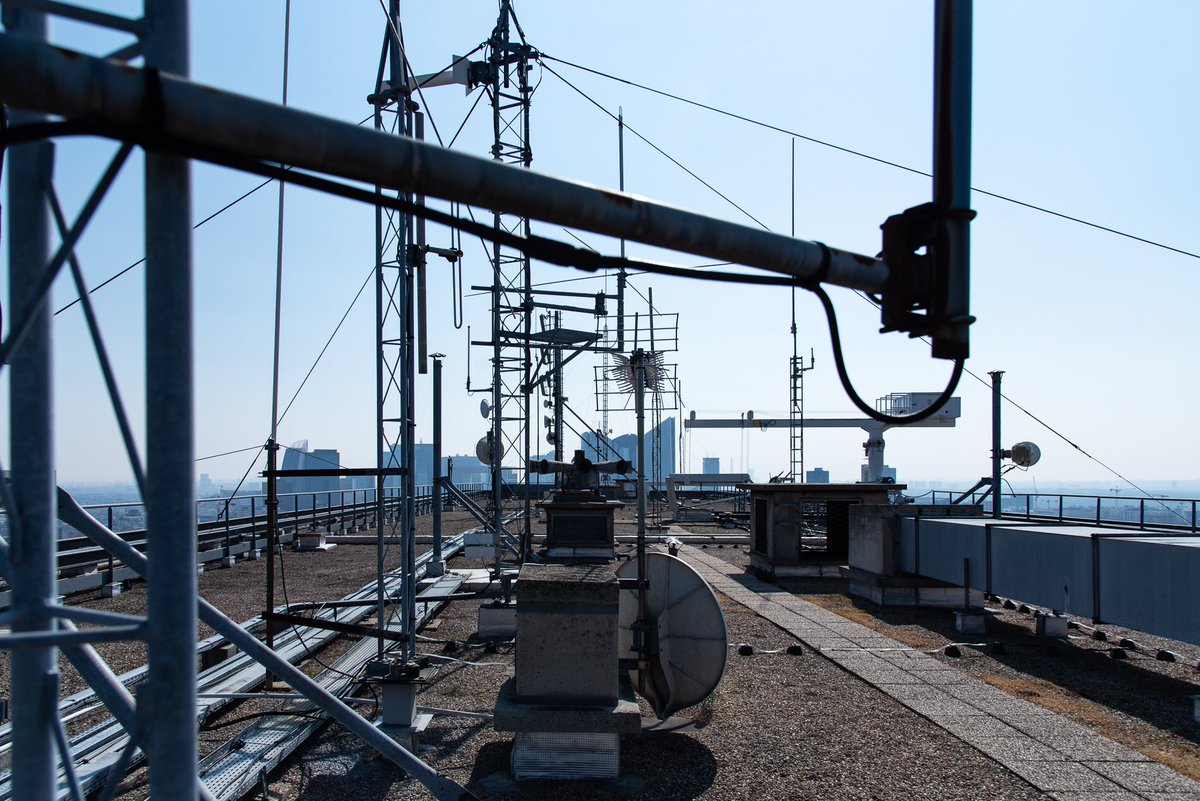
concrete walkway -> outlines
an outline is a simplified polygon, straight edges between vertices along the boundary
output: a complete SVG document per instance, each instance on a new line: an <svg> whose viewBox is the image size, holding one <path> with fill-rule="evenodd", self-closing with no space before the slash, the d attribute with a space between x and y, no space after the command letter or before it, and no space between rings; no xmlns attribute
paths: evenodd
<svg viewBox="0 0 1200 801"><path fill-rule="evenodd" d="M1049 796L1062 801L1200 801L1200 784L1067 718L998 689L866 627L817 606L745 573L743 569L686 544L679 553L717 590L774 623L827 658L1003 765Z"/></svg>

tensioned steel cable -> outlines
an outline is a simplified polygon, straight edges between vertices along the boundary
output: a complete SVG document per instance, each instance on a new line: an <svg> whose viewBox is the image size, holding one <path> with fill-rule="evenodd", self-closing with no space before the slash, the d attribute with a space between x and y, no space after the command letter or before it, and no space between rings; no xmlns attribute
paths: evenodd
<svg viewBox="0 0 1200 801"><path fill-rule="evenodd" d="M770 228L743 207L721 192L711 184L647 138L627 123L623 123L624 127L661 155L670 161L765 230ZM615 121L620 122L619 118L605 107L551 67L543 63L543 67L581 96Z"/></svg>
<svg viewBox="0 0 1200 801"><path fill-rule="evenodd" d="M932 173L798 132L659 89L589 67L542 53L541 58L546 59L654 94L753 125L781 133L828 148L931 179ZM1109 233L1192 258L1200 259L1200 254L1107 226L1006 195L973 186L972 191L982 195Z"/></svg>

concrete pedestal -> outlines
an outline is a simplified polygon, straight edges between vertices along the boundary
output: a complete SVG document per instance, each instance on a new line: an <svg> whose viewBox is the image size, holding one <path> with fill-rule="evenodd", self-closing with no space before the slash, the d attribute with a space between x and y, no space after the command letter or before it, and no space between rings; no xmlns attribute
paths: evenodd
<svg viewBox="0 0 1200 801"><path fill-rule="evenodd" d="M515 779L616 779L619 762L619 734L640 732L641 716L630 680L619 671L618 644L619 583L610 565L524 564L517 583L517 637L514 676L500 688L493 724L498 731L515 731L512 765Z"/></svg>
<svg viewBox="0 0 1200 801"><path fill-rule="evenodd" d="M118 582L113 583L109 583L101 585L100 593L102 598L111 598L121 594L123 587L122 583Z"/></svg>
<svg viewBox="0 0 1200 801"><path fill-rule="evenodd" d="M614 703L618 694L617 628L619 607L619 582L609 565L548 565L526 564L521 569L518 581L517 626L519 633L515 657L515 690L518 697L545 703L561 702L573 705Z"/></svg>
<svg viewBox="0 0 1200 801"><path fill-rule="evenodd" d="M545 543L547 558L554 561L572 562L585 561L610 561L614 555L614 511L625 504L609 500L596 490L561 490L553 494L553 499L537 504L546 514L547 531Z"/></svg>
<svg viewBox="0 0 1200 801"><path fill-rule="evenodd" d="M1035 614L1036 636L1050 638L1060 639L1068 637L1068 617L1040 612Z"/></svg>

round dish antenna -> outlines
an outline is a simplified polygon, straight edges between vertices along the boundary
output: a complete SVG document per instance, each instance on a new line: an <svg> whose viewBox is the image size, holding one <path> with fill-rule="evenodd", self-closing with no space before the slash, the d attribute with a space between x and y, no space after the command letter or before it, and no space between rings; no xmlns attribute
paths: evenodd
<svg viewBox="0 0 1200 801"><path fill-rule="evenodd" d="M708 583L686 562L663 553L646 553L648 587L647 596L647 621L649 625L650 667L639 691L654 705L658 718L665 719L678 710L700 703L715 689L723 674L728 646L726 622L717 598ZM638 594L636 590L623 590L620 595L618 645L620 658L635 658L632 627L638 616ZM637 560L629 560L616 571L619 578L636 578L638 574Z"/></svg>
<svg viewBox="0 0 1200 801"><path fill-rule="evenodd" d="M1040 460L1040 449L1036 444L1026 441L1016 443L1012 448L1010 457L1013 462L1020 467L1025 468L1032 466Z"/></svg>
<svg viewBox="0 0 1200 801"><path fill-rule="evenodd" d="M490 406L487 400L484 399L480 401L480 407L479 407L481 416L485 419L489 418L490 412Z"/></svg>
<svg viewBox="0 0 1200 801"><path fill-rule="evenodd" d="M494 455L494 449L492 443L492 438L489 434L479 439L476 445L476 454L481 463L485 465L491 465L495 462Z"/></svg>

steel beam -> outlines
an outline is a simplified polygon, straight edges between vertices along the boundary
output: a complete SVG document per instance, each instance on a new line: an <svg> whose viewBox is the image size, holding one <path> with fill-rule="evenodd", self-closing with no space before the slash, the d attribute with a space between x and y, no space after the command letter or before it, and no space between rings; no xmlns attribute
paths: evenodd
<svg viewBox="0 0 1200 801"><path fill-rule="evenodd" d="M874 292L882 290L888 270L881 260L685 211L624 193L544 175L278 105L210 88L165 73L156 84L144 71L0 34L0 100L13 106L118 126L123 137L154 135L179 147L290 165L372 185L381 185L697 255L715 261L726 261L805 279ZM157 107L161 97L162 118L147 119L147 110Z"/></svg>

